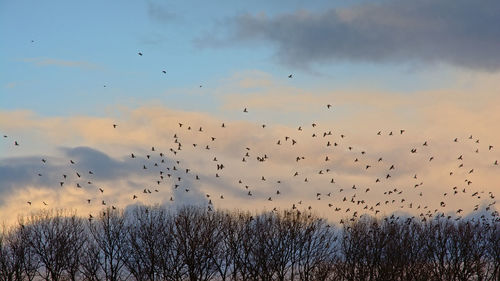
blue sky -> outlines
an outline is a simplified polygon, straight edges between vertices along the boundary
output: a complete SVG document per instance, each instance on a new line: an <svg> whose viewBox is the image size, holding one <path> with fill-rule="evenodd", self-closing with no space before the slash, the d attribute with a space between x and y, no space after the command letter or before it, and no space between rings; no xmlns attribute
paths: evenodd
<svg viewBox="0 0 500 281"><path fill-rule="evenodd" d="M0 59L3 65L0 71L0 84L2 88L2 108L9 110L28 109L43 115L61 115L80 114L103 115L111 104L136 105L148 100L160 101L183 109L213 112L219 110L216 92L221 83L235 73L250 70L263 71L285 81L288 73L294 73L296 78L289 82L298 87L311 88L321 86L333 89L347 87L362 79L382 89L412 91L436 84L436 79L430 79L420 66L409 63L398 64L390 63L375 64L361 61L351 62L341 59L328 64L317 64L308 69L279 64L274 56L275 48L272 44L261 42L233 42L229 39L217 46L204 45L203 40L211 37L219 39L224 37L235 17L247 14L264 14L271 16L303 10L317 12L327 8L348 7L361 1L340 1L333 3L329 1L274 1L253 1L249 2L219 1L213 5L208 5L206 1L85 1L81 2L63 1L5 1L1 3L0 33L5 43L0 45ZM185 91L201 94L195 97L184 95ZM446 72L434 71L434 76L446 76ZM138 56L137 52L143 52L143 57Z"/></svg>
<svg viewBox="0 0 500 281"><path fill-rule="evenodd" d="M9 44L1 44L2 71L1 75L2 90L7 98L3 100L3 106L12 109L31 109L44 115L59 114L98 112L92 108L99 105L138 99L158 98L168 89L197 87L199 83L209 88L214 81L241 69L265 68L273 69L272 65L266 62L266 51L262 50L259 54L240 48L225 48L221 51L210 49L200 49L192 45L193 41L204 32L210 32L210 27L218 20L223 20L239 10L249 9L258 11L258 7L234 7L230 9L220 9L210 4L200 10L199 3L182 2L184 6L168 3L150 3L143 1L89 1L79 2L57 1L42 2L36 1L13 1L2 4L1 27L2 37ZM73 67L50 65L39 66L24 61L29 58L34 59L46 58L87 63L92 66ZM172 14L172 19L157 20L148 13L149 5L157 5ZM229 7L230 1L220 5ZM167 70L167 75L162 75L161 70ZM137 56L138 51L145 54L141 57Z"/></svg>

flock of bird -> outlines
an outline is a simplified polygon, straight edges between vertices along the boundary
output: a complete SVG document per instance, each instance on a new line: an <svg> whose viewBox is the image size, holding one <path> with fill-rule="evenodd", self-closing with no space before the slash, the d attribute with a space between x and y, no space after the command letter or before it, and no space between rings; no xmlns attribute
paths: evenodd
<svg viewBox="0 0 500 281"><path fill-rule="evenodd" d="M442 172L449 177L466 175L461 186L454 186L442 195L438 206L429 206L425 200L419 200L427 191L417 173L413 171L411 177L412 182L404 186L395 187L390 181L399 168L400 163L387 163L382 155L376 157L374 161L365 157L369 152L348 144L347 136L341 133L335 134L330 130L320 130L317 123L313 123L307 128L299 125L295 135L283 136L268 145L269 151L255 151L254 147L241 146L240 164L230 163L249 169L248 163L253 161L260 163L273 161L272 151L278 151L285 145L290 152L306 138L306 131L311 133L310 138L321 139L324 164L318 169L304 163L304 170L316 170L314 174L300 170L302 161L310 157L306 155L289 155L289 161L296 164L288 176L276 180L277 175L272 175L274 189L256 192L252 187L270 180L271 176L262 175L254 179L257 183L248 181L233 174L228 179L237 178L232 183L233 187L250 200L263 201L271 205L278 199L286 201L290 186L297 183L299 178L302 184L308 184L314 177L325 178L321 184L328 184L332 188L327 192L310 187L305 190L311 191L308 197L297 201L287 201L288 207L299 212L316 208L321 204L332 212L343 213L339 223L344 223L346 219L354 220L364 213L376 216L383 212L384 206L394 211L412 209L413 213L423 221L436 217L460 220L464 212L463 208L455 209L453 215L445 212L449 199L459 195L468 195L478 202L472 210L477 211L481 208L490 216L500 220L498 213L495 208L495 194L480 189L473 184L470 176L477 170L472 167L465 168L465 155L456 155L455 171ZM137 173L144 173L145 178L152 175L151 184L138 190L129 196L130 203L155 194L157 198L164 196L167 202L176 200L175 191L188 193L193 185L202 186L208 175L196 173L196 168L187 166L183 153L186 148L205 151L205 154L197 153L214 164L213 178L223 178L228 165L219 160L223 158L213 154L213 147L217 145L220 136L215 132L208 132L201 126L190 125L181 121L171 127L174 132L169 150L162 150L152 144L145 155L132 151L127 158L137 167ZM119 207L105 201L103 196L106 190L97 183L94 175L98 170L81 170L78 166L78 159L67 159L68 170L58 175L59 181L52 183L59 188L72 188L85 189L89 196L81 200L83 204L105 206L109 204L113 209ZM370 184L362 187L357 183L339 184L332 175L334 158L334 148L351 157L350 161L360 175L377 167L384 171ZM223 200L230 200L231 196L220 194L215 195L205 192L204 196L208 210L213 210L215 205ZM394 131L374 131L372 137L400 137L407 133L404 129ZM473 153L479 153L480 141L471 135L467 138L450 138L450 144L467 141L477 146ZM420 147L413 146L407 148L408 157L417 154L431 145L431 141L423 140ZM189 131L201 134L196 140L205 140L194 144L181 136ZM26 201L29 206L50 206L49 199L40 202ZM485 153L492 153L496 147L492 145L485 145ZM50 157L45 157L40 160L41 169L50 161ZM109 124L111 130L120 131L121 124ZM410 191L417 191L417 197L404 197ZM12 140L13 147L22 146L21 140ZM498 160L493 160L489 165L500 169ZM432 162L437 155L427 155L427 162ZM332 104L325 104L325 110L333 110ZM251 114L249 108L242 109L242 114ZM222 123L219 128L227 130L228 125ZM41 172L37 172L38 178L45 175ZM280 208L275 205L271 210L276 211ZM94 217L91 212L88 217L91 221ZM138 56L143 56L143 52L138 52ZM4 134L4 139L11 138ZM263 130L267 125L261 124ZM465 170L458 175L457 171ZM291 73L288 78L294 78ZM384 200L377 200L383 196Z"/></svg>

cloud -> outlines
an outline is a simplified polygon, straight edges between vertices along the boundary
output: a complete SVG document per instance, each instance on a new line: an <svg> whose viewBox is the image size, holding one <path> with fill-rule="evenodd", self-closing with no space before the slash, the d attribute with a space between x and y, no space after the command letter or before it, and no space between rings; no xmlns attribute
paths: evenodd
<svg viewBox="0 0 500 281"><path fill-rule="evenodd" d="M170 171L166 170L167 165L172 165L175 161L166 156L151 155L147 157L138 153L136 159L131 159L130 155L119 157L112 157L98 150L88 147L67 147L58 149L61 155L4 158L0 160L0 221L6 221L10 223L17 217L12 214L18 215L44 208L55 208L74 209L79 214L84 216L99 211L103 206L102 202L124 208L131 204L166 204L178 206L185 204L205 205L204 195L194 181L184 174L184 170ZM159 170L165 171L165 179L160 179ZM176 181L177 177L182 177L182 183ZM175 198L174 202L169 201L170 196ZM184 190L189 187L189 194ZM158 167L153 163L160 163ZM142 190L149 190L146 194ZM86 202L88 198L92 203ZM137 199L131 199L135 195ZM175 188L176 183L179 187Z"/></svg>
<svg viewBox="0 0 500 281"><path fill-rule="evenodd" d="M500 161L500 133L493 129L499 122L500 100L497 94L498 80L494 75L454 77L455 87L445 90L428 90L406 95L367 90L333 91L325 89L312 93L276 82L272 76L256 72L235 77L231 87L224 89L231 93L242 92L240 104L221 93L224 106L238 111L235 118L216 117L212 114L174 110L161 106L147 106L121 110L119 118L82 116L44 117L25 111L0 111L0 127L9 137L0 139L0 149L4 152L0 161L0 221L11 219L12 215L44 207L42 200L54 207L76 208L80 214L86 215L103 207L101 201L123 208L131 204L156 204L179 205L190 203L206 205L210 199L217 208L255 210L290 207L294 204L300 209L311 207L321 215L334 220L355 212L373 214L372 207L387 215L398 209L416 215L433 211L454 212L460 207L467 215L477 204L480 209L493 203L500 180L500 166L493 165L495 160ZM294 121L278 122L272 114L294 116ZM63 187L58 186L64 173L69 177ZM301 93L302 98L286 99L290 94ZM243 104L250 104L248 113L240 112ZM13 138L20 141L20 146L13 146ZM332 110L326 108L326 102L333 104ZM217 164L224 164L224 170L217 169ZM32 207L28 208L26 201L33 201ZM300 105L310 110L296 110ZM413 148L418 150L414 155L409 151ZM267 156L265 162L256 159ZM41 161L42 157L48 160L45 165ZM445 207L440 206L441 201L447 202Z"/></svg>
<svg viewBox="0 0 500 281"><path fill-rule="evenodd" d="M374 3L370 2L346 8L334 8L323 11L311 11L303 10L292 13L269 16L262 14L246 14L235 17L225 26L232 26L225 43L235 41L244 43L261 41L270 43L276 47L276 56L283 64L305 67L315 63L320 64L330 63L336 60L383 63L402 62L444 63L481 71L496 71L500 69L500 28L500 16L500 2L493 0L478 2L463 0L427 0L405 1L388 0ZM197 41L202 45L220 44L221 40L205 38Z"/></svg>
<svg viewBox="0 0 500 281"><path fill-rule="evenodd" d="M48 66L53 65L51 66L70 67L78 68L91 69L95 69L99 68L99 66L95 64L89 62L83 61L76 61L64 60L52 58L25 58L21 60L28 63L31 63L37 66Z"/></svg>
<svg viewBox="0 0 500 281"><path fill-rule="evenodd" d="M46 177L38 179L37 176L39 169L38 163L40 162L41 158L33 157L17 157L15 158L5 158L0 161L0 176L2 184L0 188L0 193L9 192L15 187L25 185L38 183L47 185L50 180ZM48 169L53 171L53 166Z"/></svg>
<svg viewBox="0 0 500 281"><path fill-rule="evenodd" d="M74 187L78 181L83 186L88 181L113 181L118 180L123 177L137 175L139 163L135 165L127 162L114 159L99 151L88 147L60 148L59 150L63 152L59 155L43 156L17 157L0 159L0 177L1 179L0 194L4 194L23 186L37 186L54 190L61 189L60 182L64 182L66 186L70 185ZM70 160L76 163L71 165Z"/></svg>

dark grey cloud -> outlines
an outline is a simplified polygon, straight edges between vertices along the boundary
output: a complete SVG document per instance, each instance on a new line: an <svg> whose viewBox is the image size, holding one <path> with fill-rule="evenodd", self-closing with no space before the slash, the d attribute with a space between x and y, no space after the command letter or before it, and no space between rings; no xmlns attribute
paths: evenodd
<svg viewBox="0 0 500 281"><path fill-rule="evenodd" d="M305 67L313 63L325 63L339 60L373 62L432 62L445 63L466 68L487 71L500 70L500 1L494 0L475 1L465 0L415 0L407 1L389 0L375 3L371 2L343 9L331 9L320 12L301 11L273 16L245 14L234 18L229 22L232 29L227 40L241 42L265 41L276 46L278 59L285 64ZM216 40L205 39L200 44L211 44Z"/></svg>
<svg viewBox="0 0 500 281"><path fill-rule="evenodd" d="M113 159L104 153L89 147L77 147L73 148L64 148L63 150L67 158L74 161L75 165L69 165L76 171L87 174L90 170L93 173L92 178L100 180L111 180L126 176L126 175L131 173L135 174L137 169L139 171L139 163L134 163L131 161Z"/></svg>
<svg viewBox="0 0 500 281"><path fill-rule="evenodd" d="M3 198L14 190L31 186L43 188L60 189L60 182L63 181L65 186L74 186L78 183L84 188L90 185L86 182L90 181L92 186L99 186L104 182L117 182L125 179L129 186L137 188L138 195L142 195L141 191L145 188L152 189L156 188L156 181L159 180L160 170L166 172L168 168L175 164L174 160L166 156L160 157L158 153L150 153L149 160L145 153L135 152L136 158L131 159L130 155L123 156L121 159L112 157L94 148L82 147L61 148L62 155L49 157L43 156L17 157L0 159L0 205L4 202ZM184 168L177 164L178 171L168 171L173 178L182 177L179 188L174 191L175 205L188 204L200 204L205 201L203 194L194 180L184 173ZM143 182L151 181L149 185L134 183L134 179ZM185 188L190 188L189 193L185 192ZM68 175L65 180L63 174ZM172 188L176 182L172 181ZM169 197L163 199L168 202ZM167 185L171 180L166 180ZM74 161L72 165L69 160ZM46 162L42 162L42 157ZM148 169L143 169L144 165ZM79 178L76 173L80 174Z"/></svg>
<svg viewBox="0 0 500 281"><path fill-rule="evenodd" d="M89 181L104 181L117 179L132 174L136 174L141 171L139 164L113 159L107 155L97 150L87 147L78 147L74 148L62 148L63 156L54 157L38 156L5 158L0 160L0 197L16 188L23 188L29 185L55 189L60 188L60 182L63 181L67 184L72 185L79 181L83 186L83 183ZM77 171L81 175L81 179L76 176ZM73 160L76 164L70 164L69 160ZM63 174L67 175L67 179L63 179ZM93 171L93 175L89 175L89 171ZM42 162L44 158L46 162Z"/></svg>
<svg viewBox="0 0 500 281"><path fill-rule="evenodd" d="M38 184L46 186L50 185L50 182L56 182L56 180L53 176L55 173L56 167L52 165L43 166L41 161L42 157L21 157L17 158L8 158L0 160L0 193L2 192L9 191L17 186L25 186L31 184ZM38 176L39 172L43 176Z"/></svg>

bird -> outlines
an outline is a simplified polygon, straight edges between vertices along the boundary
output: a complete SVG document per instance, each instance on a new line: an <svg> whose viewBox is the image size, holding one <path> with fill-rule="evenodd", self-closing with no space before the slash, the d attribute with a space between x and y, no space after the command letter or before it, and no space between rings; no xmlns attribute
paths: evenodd
<svg viewBox="0 0 500 281"><path fill-rule="evenodd" d="M140 52L138 52L138 55L140 56L144 55Z"/></svg>
<svg viewBox="0 0 500 281"><path fill-rule="evenodd" d="M164 70L162 70L162 73L166 74L166 71Z"/></svg>
<svg viewBox="0 0 500 281"><path fill-rule="evenodd" d="M293 76L293 74L289 74L288 77L288 78L292 78Z"/></svg>
<svg viewBox="0 0 500 281"><path fill-rule="evenodd" d="M116 128L118 125L117 124L113 124L113 128Z"/></svg>

